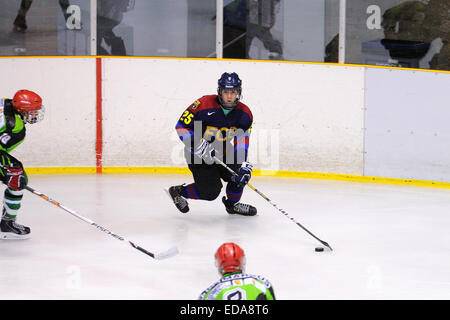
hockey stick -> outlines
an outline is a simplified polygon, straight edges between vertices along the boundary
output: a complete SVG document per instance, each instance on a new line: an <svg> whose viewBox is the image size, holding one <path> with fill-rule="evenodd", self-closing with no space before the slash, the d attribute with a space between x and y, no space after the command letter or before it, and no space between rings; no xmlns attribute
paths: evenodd
<svg viewBox="0 0 450 320"><path fill-rule="evenodd" d="M248 186L267 201L280 212L284 215L289 219L295 223L305 231L317 240L322 244L327 247L332 251L333 250L330 245L326 242L320 239L293 218L289 216L285 210L281 209L275 204L266 196L261 192L249 183L247 183L247 187ZM234 175L238 174L235 172L222 161L216 157L214 155L213 159L215 160L215 162L221 165L227 169L228 171Z"/></svg>
<svg viewBox="0 0 450 320"><path fill-rule="evenodd" d="M119 235L118 235L99 225L93 221L76 213L76 212L68 208L56 201L43 194L28 186L25 186L25 189L45 200L62 209L81 220L89 224L119 240L128 242L132 247L146 254L155 259L160 260L168 258L177 254L178 250L175 246L163 252L154 254L155 253L150 252Z"/></svg>

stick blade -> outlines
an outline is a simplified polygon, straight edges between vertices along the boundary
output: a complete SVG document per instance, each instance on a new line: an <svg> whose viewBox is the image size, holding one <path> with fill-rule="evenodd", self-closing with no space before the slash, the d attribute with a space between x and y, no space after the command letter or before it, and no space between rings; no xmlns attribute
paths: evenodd
<svg viewBox="0 0 450 320"><path fill-rule="evenodd" d="M326 242L325 241L321 241L321 243L330 249L330 251L334 251L333 250L330 245Z"/></svg>
<svg viewBox="0 0 450 320"><path fill-rule="evenodd" d="M154 255L154 258L158 260L161 260L169 258L178 254L179 252L178 248L177 247L173 247L163 252L158 253Z"/></svg>

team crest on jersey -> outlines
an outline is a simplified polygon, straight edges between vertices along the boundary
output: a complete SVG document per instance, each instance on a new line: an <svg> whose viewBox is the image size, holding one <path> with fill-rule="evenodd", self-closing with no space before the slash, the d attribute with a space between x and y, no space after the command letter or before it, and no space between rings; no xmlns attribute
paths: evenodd
<svg viewBox="0 0 450 320"><path fill-rule="evenodd" d="M191 105L191 109L194 110L200 105L200 101L198 100L197 100Z"/></svg>

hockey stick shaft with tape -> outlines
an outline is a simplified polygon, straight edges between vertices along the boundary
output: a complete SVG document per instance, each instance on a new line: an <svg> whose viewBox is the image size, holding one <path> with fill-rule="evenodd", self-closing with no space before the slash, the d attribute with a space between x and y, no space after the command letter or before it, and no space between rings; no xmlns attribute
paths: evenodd
<svg viewBox="0 0 450 320"><path fill-rule="evenodd" d="M295 223L314 238L320 242L322 244L327 247L331 250L333 250L330 245L326 242L320 239L311 232L301 224L287 214L287 212L283 209L278 208L278 206L274 203L265 195L249 183L247 183L248 188L249 187L267 201L280 212L284 215L289 219ZM231 174L236 175L238 174L235 172L228 166L222 161L216 157L213 157L216 163L220 164L221 165L227 169Z"/></svg>
<svg viewBox="0 0 450 320"><path fill-rule="evenodd" d="M104 232L110 235L116 239L127 242L134 248L157 260L165 259L175 255L178 253L178 249L175 247L169 249L169 250L159 253L154 253L150 252L127 239L119 235L114 233L107 229L99 225L93 221L77 213L69 208L54 200L50 198L44 194L28 186L25 186L25 189L45 200L60 208L74 216L79 219L95 227L99 230Z"/></svg>

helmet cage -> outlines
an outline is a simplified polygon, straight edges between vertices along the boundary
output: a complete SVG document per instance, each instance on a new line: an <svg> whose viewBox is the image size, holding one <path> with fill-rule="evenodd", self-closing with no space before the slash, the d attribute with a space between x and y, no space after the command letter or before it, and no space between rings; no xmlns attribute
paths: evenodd
<svg viewBox="0 0 450 320"><path fill-rule="evenodd" d="M25 123L33 124L43 120L45 111L44 107L42 104L42 98L36 93L32 91L23 89L18 91L17 91L12 100L12 103L15 110L20 113Z"/></svg>
<svg viewBox="0 0 450 320"><path fill-rule="evenodd" d="M45 109L43 105L42 105L40 109L36 110L23 111L19 111L25 123L33 124L41 121L44 119Z"/></svg>

